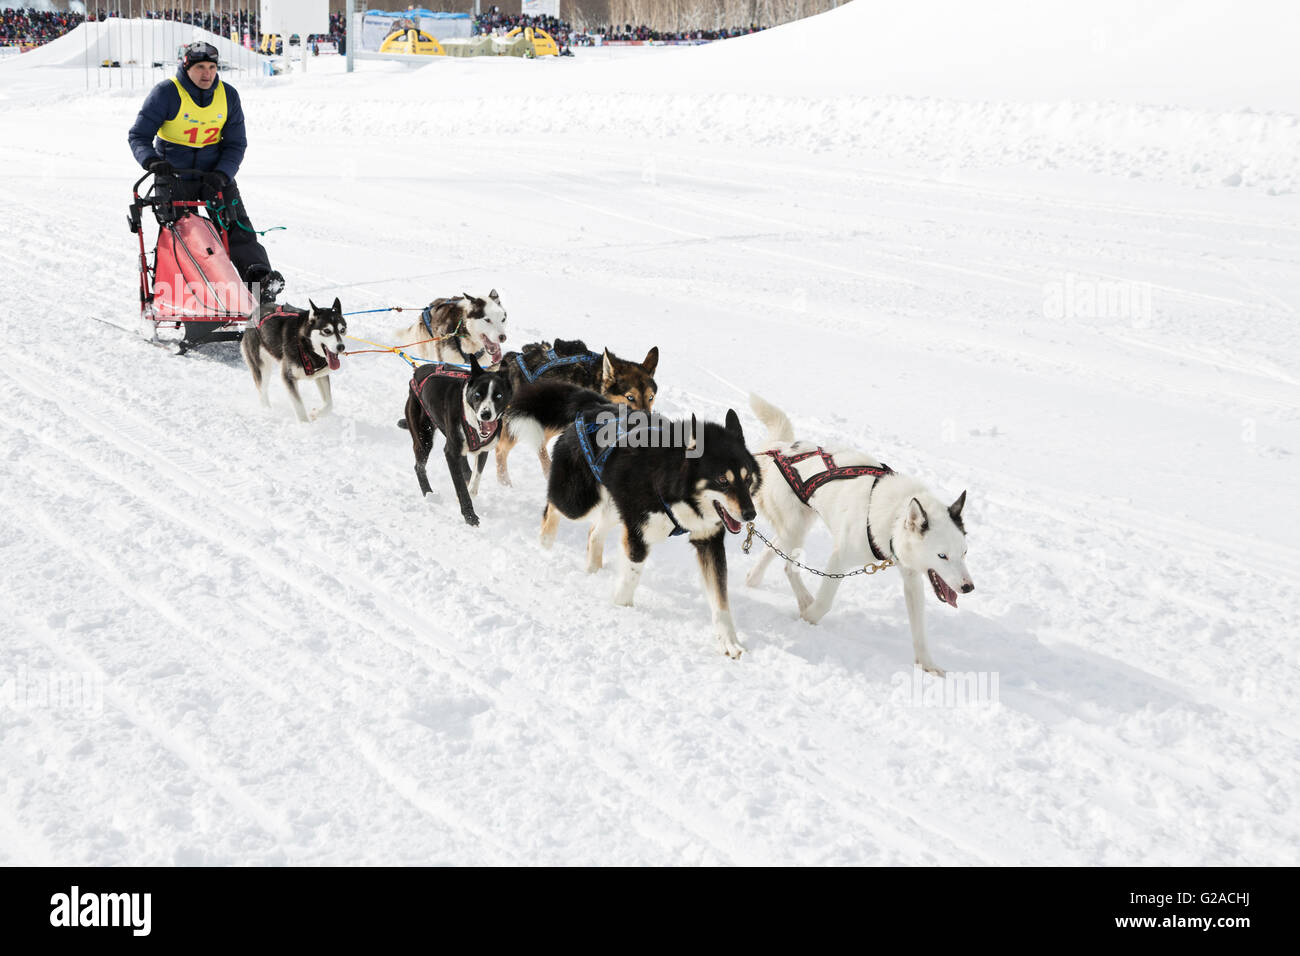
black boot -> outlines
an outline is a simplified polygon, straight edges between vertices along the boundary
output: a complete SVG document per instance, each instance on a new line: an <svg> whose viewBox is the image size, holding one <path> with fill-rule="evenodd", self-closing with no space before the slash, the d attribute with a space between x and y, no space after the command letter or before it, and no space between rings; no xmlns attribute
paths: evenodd
<svg viewBox="0 0 1300 956"><path fill-rule="evenodd" d="M284 277L277 271L259 264L251 267L248 271L246 282L262 304L274 302L285 287Z"/></svg>

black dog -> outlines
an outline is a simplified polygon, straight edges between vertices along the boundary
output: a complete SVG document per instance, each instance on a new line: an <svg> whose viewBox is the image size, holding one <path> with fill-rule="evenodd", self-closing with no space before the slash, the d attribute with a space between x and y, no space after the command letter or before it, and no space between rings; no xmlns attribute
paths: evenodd
<svg viewBox="0 0 1300 956"><path fill-rule="evenodd" d="M480 521L473 508L472 496L476 494L489 449L499 437L501 417L511 397L511 386L507 376L499 372L485 372L471 356L468 370L440 363L421 365L411 379L404 420L398 424L410 431L416 460L415 469L421 491L426 495L432 491L427 478L426 463L433 448L435 428L444 434L444 452L463 516L469 525L477 526ZM470 458L477 458L476 469L471 469Z"/></svg>
<svg viewBox="0 0 1300 956"><path fill-rule="evenodd" d="M756 517L752 496L761 481L761 470L747 448L738 415L729 409L725 425L687 421L671 421L606 403L601 395L571 387L570 404L580 410L555 443L541 531L542 546L549 548L554 540L560 516L592 522L588 543L588 572L602 567L604 536L621 523L626 561L615 588L614 604L630 606L651 545L673 536L688 535L695 548L712 614L714 633L724 653L738 658L742 651L728 605L725 536L741 531L740 519L751 521ZM548 388L522 392L510 415L540 420L561 409L560 396Z"/></svg>
<svg viewBox="0 0 1300 956"><path fill-rule="evenodd" d="M654 377L659 355L657 347L652 347L641 363L620 359L607 349L602 352L590 351L582 340L555 340L551 342L532 343L504 355L501 367L509 376L516 393L523 387L553 382L562 382L603 393L605 402L626 403L631 408L648 411L652 409L657 389ZM517 439L508 429L496 446L497 478L502 485L509 485L508 457ZM544 475L550 470L546 444L562 430L562 426L539 435L529 435L526 442L537 450Z"/></svg>

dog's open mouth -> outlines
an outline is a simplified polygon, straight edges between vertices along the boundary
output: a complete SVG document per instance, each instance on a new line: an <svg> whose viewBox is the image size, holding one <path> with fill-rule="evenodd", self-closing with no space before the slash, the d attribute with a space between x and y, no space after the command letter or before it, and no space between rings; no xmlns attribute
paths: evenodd
<svg viewBox="0 0 1300 956"><path fill-rule="evenodd" d="M493 419L488 421L484 421L480 420L479 427L480 437L485 439L490 437L496 432L500 419Z"/></svg>
<svg viewBox="0 0 1300 956"><path fill-rule="evenodd" d="M486 350L489 361L488 365L499 365L502 359L502 349L499 343L491 340L487 334L483 333L480 337Z"/></svg>
<svg viewBox="0 0 1300 956"><path fill-rule="evenodd" d="M932 569L927 572L935 594L941 601L948 604L954 608L957 608L957 593Z"/></svg>
<svg viewBox="0 0 1300 956"><path fill-rule="evenodd" d="M713 503L715 508L728 531L733 534L739 533L741 529L741 525L739 521L733 517L716 499Z"/></svg>
<svg viewBox="0 0 1300 956"><path fill-rule="evenodd" d="M340 362L338 354L325 347L324 348L325 355L329 368L332 370L338 370L340 367Z"/></svg>

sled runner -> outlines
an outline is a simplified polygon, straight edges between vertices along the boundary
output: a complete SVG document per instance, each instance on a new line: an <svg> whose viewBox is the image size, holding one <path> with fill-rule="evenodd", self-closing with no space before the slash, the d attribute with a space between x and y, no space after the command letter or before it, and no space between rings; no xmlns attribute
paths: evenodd
<svg viewBox="0 0 1300 956"><path fill-rule="evenodd" d="M153 173L147 173L133 185L133 201L129 209L129 228L139 237L141 334L157 342L160 330L173 332L166 337L185 346L204 342L239 339L250 315L259 305L229 258L229 240L223 224L205 214L205 202L171 199L171 177L157 177L144 197L139 192L140 185ZM142 211L149 206L160 225L151 263L145 244Z"/></svg>

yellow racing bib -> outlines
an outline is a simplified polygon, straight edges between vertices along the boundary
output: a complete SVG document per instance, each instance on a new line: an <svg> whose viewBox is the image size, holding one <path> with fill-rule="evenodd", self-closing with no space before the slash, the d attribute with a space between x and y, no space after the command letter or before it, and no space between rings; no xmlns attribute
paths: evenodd
<svg viewBox="0 0 1300 956"><path fill-rule="evenodd" d="M226 92L219 78L214 86L212 102L208 107L199 107L176 77L171 78L180 96L181 104L176 116L164 122L157 132L158 138L171 143L199 148L220 143L222 129L228 116Z"/></svg>

